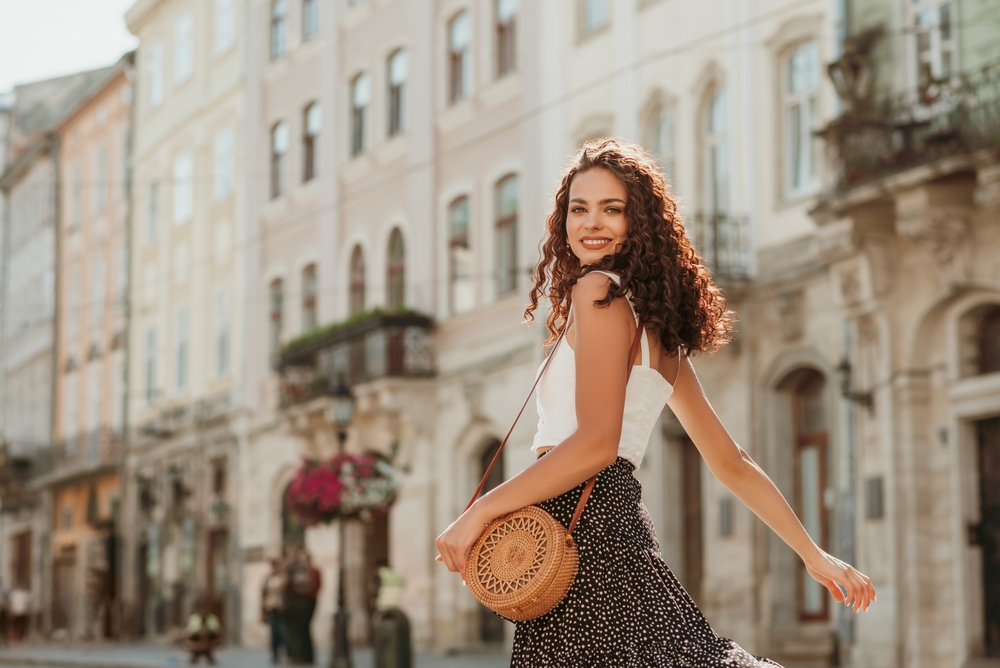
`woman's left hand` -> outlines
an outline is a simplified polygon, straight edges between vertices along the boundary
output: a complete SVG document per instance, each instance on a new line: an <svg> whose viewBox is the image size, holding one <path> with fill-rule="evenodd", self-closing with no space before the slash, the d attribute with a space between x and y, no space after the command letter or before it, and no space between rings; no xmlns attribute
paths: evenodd
<svg viewBox="0 0 1000 668"><path fill-rule="evenodd" d="M470 508L457 519L436 539L435 543L439 551L437 561L443 561L449 570L462 574L463 582L466 563L466 555L487 524L492 518L487 519L482 517L478 502Z"/></svg>

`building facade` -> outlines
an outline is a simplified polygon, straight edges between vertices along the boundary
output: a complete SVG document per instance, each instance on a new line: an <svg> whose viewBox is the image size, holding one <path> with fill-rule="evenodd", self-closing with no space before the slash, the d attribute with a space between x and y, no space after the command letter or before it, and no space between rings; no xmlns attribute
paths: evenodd
<svg viewBox="0 0 1000 668"><path fill-rule="evenodd" d="M62 149L59 163L60 183L57 234L58 275L56 282L55 403L51 470L33 483L51 494L50 538L51 572L45 574L52 598L43 602L47 628L59 636L75 639L109 638L119 630L118 588L118 544L119 470L123 456L128 268L127 226L128 202L128 163L131 131L132 57L127 53L108 75L106 82L56 129Z"/></svg>
<svg viewBox="0 0 1000 668"><path fill-rule="evenodd" d="M123 598L126 617L134 622L133 634L152 636L183 625L198 597L209 597L220 607L225 627L238 638L239 593L235 583L239 560L234 498L240 482L236 474L243 366L243 253L245 243L242 209L246 179L242 152L244 127L244 5L233 0L205 3L188 0L138 0L125 14L126 25L139 39L134 110L131 256L134 268L129 290L128 447L123 493Z"/></svg>

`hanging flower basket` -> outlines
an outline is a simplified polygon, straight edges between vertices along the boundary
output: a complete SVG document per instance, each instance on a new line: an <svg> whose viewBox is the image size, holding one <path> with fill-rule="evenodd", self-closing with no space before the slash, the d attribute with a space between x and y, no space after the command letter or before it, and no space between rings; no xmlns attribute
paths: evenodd
<svg viewBox="0 0 1000 668"><path fill-rule="evenodd" d="M350 454L344 453L325 461L306 459L288 488L287 495L288 509L303 526L312 526L321 523L328 523L338 518L361 517L365 519L372 514L387 512L396 498L397 489L391 464L372 454Z"/></svg>

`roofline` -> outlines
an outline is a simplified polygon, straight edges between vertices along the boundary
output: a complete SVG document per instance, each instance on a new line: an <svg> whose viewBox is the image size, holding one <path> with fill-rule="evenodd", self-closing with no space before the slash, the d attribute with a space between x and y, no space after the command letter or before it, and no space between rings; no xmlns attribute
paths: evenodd
<svg viewBox="0 0 1000 668"><path fill-rule="evenodd" d="M114 83L119 76L123 75L128 76L128 69L133 66L135 50L124 53L115 64L105 79L84 97L79 100L77 104L52 126L52 131L58 133L79 114L84 107Z"/></svg>

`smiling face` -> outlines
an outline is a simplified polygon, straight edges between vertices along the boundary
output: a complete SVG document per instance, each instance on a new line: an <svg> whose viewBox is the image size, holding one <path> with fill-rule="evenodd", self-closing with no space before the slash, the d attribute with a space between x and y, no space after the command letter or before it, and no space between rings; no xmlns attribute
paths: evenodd
<svg viewBox="0 0 1000 668"><path fill-rule="evenodd" d="M628 197L626 186L606 168L594 168L575 175L570 186L566 226L567 237L571 250L583 266L598 263L604 256L614 254L626 237L628 226L624 213Z"/></svg>

